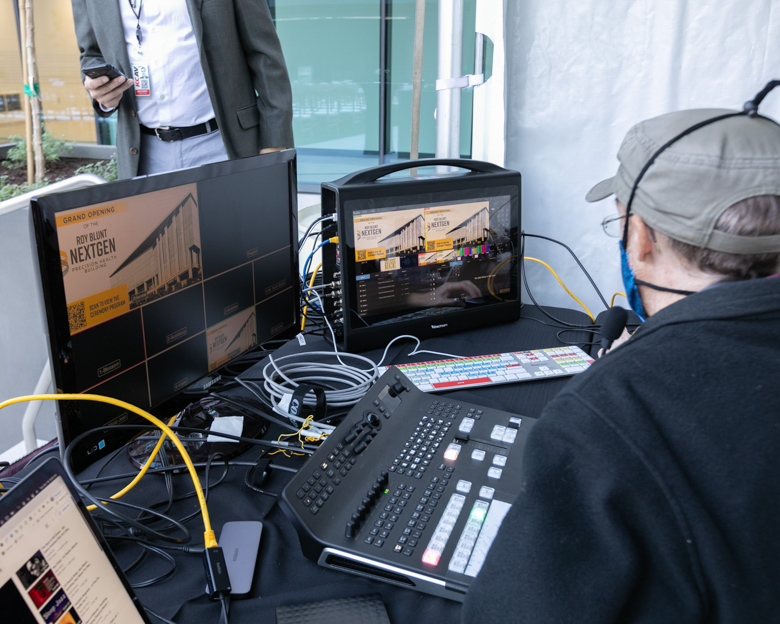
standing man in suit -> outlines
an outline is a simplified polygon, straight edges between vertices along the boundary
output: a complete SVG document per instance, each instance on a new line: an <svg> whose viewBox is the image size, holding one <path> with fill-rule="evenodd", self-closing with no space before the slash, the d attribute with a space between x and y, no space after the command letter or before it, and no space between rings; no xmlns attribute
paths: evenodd
<svg viewBox="0 0 780 624"><path fill-rule="evenodd" d="M99 116L106 117L118 110L117 139L118 174L121 179L293 147L291 86L280 45L266 0L175 0L163 3L146 0L71 0L82 68L109 62L129 78L85 78L84 84Z"/></svg>

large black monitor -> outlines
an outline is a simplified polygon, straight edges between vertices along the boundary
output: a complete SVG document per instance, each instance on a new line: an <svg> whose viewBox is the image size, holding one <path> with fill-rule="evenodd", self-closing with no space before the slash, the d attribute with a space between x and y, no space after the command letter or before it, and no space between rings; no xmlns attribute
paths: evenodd
<svg viewBox="0 0 780 624"><path fill-rule="evenodd" d="M299 281L297 275L297 207L295 151L279 152L34 198L32 208L55 387L59 393L92 393L118 398L151 412L205 376L218 374L220 367L299 323ZM92 427L137 421L136 415L106 404L81 401L60 401L58 407L59 438L63 446ZM89 464L128 440L128 431L94 433L72 457L76 467Z"/></svg>

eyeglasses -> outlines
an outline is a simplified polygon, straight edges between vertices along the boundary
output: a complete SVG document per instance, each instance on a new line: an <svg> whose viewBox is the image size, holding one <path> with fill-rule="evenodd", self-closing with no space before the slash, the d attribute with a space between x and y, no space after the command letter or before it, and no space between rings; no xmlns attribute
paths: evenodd
<svg viewBox="0 0 780 624"><path fill-rule="evenodd" d="M602 229L606 235L614 238L618 238L622 236L621 220L626 216L617 214L611 216L605 217L601 223ZM628 216L634 216L631 212Z"/></svg>

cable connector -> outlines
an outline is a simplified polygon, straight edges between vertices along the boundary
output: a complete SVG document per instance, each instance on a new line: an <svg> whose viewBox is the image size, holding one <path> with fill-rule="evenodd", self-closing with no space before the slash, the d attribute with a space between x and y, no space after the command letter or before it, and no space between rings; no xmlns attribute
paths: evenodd
<svg viewBox="0 0 780 624"><path fill-rule="evenodd" d="M208 548L203 551L203 559L207 580L207 590L209 599L213 600L217 600L224 596L230 595L231 589L231 585L224 556L221 547L217 546Z"/></svg>
<svg viewBox="0 0 780 624"><path fill-rule="evenodd" d="M210 548L218 546L215 533L212 528L204 532L204 544L206 548Z"/></svg>

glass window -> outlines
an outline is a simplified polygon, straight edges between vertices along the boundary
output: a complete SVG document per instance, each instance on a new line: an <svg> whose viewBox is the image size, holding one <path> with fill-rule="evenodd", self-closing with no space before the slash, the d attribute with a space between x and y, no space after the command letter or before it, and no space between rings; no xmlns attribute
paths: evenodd
<svg viewBox="0 0 780 624"><path fill-rule="evenodd" d="M17 21L16 16L17 4L13 2L0 3L0 94L0 144L7 142L11 136L24 136L25 132L24 115L10 109L14 104L14 98L21 105L18 94L22 92L24 83L22 75L20 52L21 48L17 34Z"/></svg>
<svg viewBox="0 0 780 624"><path fill-rule="evenodd" d="M336 179L350 172L377 165L379 152L380 0L360 0L353 2L333 2L322 0L276 0L275 5L276 28L281 40L293 91L293 118L295 141L298 152L298 184L318 184L322 181Z"/></svg>
<svg viewBox="0 0 780 624"><path fill-rule="evenodd" d="M22 109L21 100L20 94L6 94L5 97L5 110L9 111L18 111Z"/></svg>
<svg viewBox="0 0 780 624"><path fill-rule="evenodd" d="M389 3L388 27L390 83L388 87L387 160L408 160L411 149L411 125L416 0L394 0ZM435 119L437 66L438 62L438 2L426 3L424 39L419 141L418 150L420 158L434 157L436 144L436 123ZM475 14L476 0L465 0L463 22L463 60L462 75L473 74L475 30ZM467 157L471 156L472 90L461 90L461 135L460 156Z"/></svg>
<svg viewBox="0 0 780 624"><path fill-rule="evenodd" d="M293 90L293 122L298 158L299 187L303 190L318 191L319 184L377 164L409 159L411 143L411 106L416 0L269 0L287 63ZM36 30L43 115L48 132L75 141L115 144L116 116L96 121L89 98L82 86L70 4L61 0L41 0L36 6ZM419 150L420 157L434 156L436 137L435 119L438 29L438 1L428 0L426 6ZM13 4L0 10L0 40L0 83L23 85ZM22 110L20 94L4 94L0 107L0 133L24 134L23 117L10 111ZM472 73L475 12L476 0L464 0L463 75ZM463 90L461 108L461 157L471 156L471 90Z"/></svg>
<svg viewBox="0 0 780 624"><path fill-rule="evenodd" d="M104 145L116 145L117 115L115 114L108 117L97 117L98 143Z"/></svg>
<svg viewBox="0 0 780 624"><path fill-rule="evenodd" d="M293 100L293 123L298 160L298 180L300 190L317 191L321 182L334 180L358 170L397 160L408 160L411 142L411 116L415 13L416 0L276 0L270 3L292 84ZM438 22L438 2L429 0L426 4L419 153L421 157L433 157L435 150L435 123ZM476 0L465 0L463 56L465 74L473 73L475 8ZM463 91L461 109L461 156L471 155L471 91Z"/></svg>

